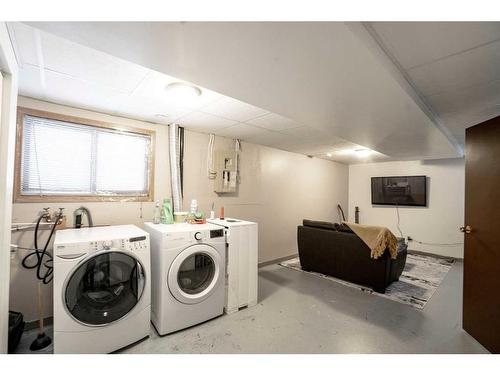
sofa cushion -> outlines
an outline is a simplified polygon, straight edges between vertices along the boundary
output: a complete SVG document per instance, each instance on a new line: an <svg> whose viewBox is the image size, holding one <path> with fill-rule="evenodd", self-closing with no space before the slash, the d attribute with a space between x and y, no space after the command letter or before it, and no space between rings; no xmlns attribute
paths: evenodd
<svg viewBox="0 0 500 375"><path fill-rule="evenodd" d="M336 226L336 230L342 232L350 233L354 233L354 231L347 225L343 223L339 224L335 224Z"/></svg>
<svg viewBox="0 0 500 375"><path fill-rule="evenodd" d="M303 225L309 227L319 228L324 229L332 230L336 230L335 224L336 225L338 224L329 222L321 221L317 221L305 219L303 221Z"/></svg>

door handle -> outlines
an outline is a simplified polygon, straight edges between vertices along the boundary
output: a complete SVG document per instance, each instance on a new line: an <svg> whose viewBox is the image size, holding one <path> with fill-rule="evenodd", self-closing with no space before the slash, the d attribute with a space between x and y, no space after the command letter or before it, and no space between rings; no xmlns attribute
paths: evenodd
<svg viewBox="0 0 500 375"><path fill-rule="evenodd" d="M472 232L472 230L471 226L467 225L466 226L462 226L459 228L461 232L468 234Z"/></svg>

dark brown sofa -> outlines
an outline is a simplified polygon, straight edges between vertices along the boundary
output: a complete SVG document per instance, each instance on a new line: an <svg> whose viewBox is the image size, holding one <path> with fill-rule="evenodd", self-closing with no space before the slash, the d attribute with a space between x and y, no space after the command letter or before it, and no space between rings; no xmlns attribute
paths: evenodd
<svg viewBox="0 0 500 375"><path fill-rule="evenodd" d="M398 280L404 268L407 254L407 248L403 241L399 243L397 259L392 260L387 250L383 256L377 259L372 259L370 255L370 249L363 241L346 226L325 222L304 220L303 225L298 227L297 235L299 255L302 269L306 271L313 271L358 284L368 286L377 292L384 293L387 286Z"/></svg>

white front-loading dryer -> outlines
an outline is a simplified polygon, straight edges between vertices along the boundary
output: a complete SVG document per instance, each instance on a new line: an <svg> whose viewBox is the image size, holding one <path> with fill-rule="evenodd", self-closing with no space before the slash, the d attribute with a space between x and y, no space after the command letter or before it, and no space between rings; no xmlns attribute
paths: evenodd
<svg viewBox="0 0 500 375"><path fill-rule="evenodd" d="M111 226L61 230L57 232L54 244L54 353L109 353L129 345L148 336L150 329L150 282L151 284L149 234L134 225Z"/></svg>
<svg viewBox="0 0 500 375"><path fill-rule="evenodd" d="M151 316L153 324L160 335L164 335L176 331L204 322L223 314L225 294L225 251L226 243L224 229L212 224L159 224L145 223L145 230L149 232L151 237L152 277L152 309Z"/></svg>

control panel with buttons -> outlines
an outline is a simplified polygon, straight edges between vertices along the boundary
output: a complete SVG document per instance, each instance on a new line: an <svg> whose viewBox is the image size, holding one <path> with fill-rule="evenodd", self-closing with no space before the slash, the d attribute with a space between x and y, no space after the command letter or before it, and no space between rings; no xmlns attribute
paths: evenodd
<svg viewBox="0 0 500 375"><path fill-rule="evenodd" d="M149 248L149 243L146 236L139 237L130 238L113 240L96 241L90 242L90 246L94 251L107 250L125 250L132 251L141 250L145 250Z"/></svg>

